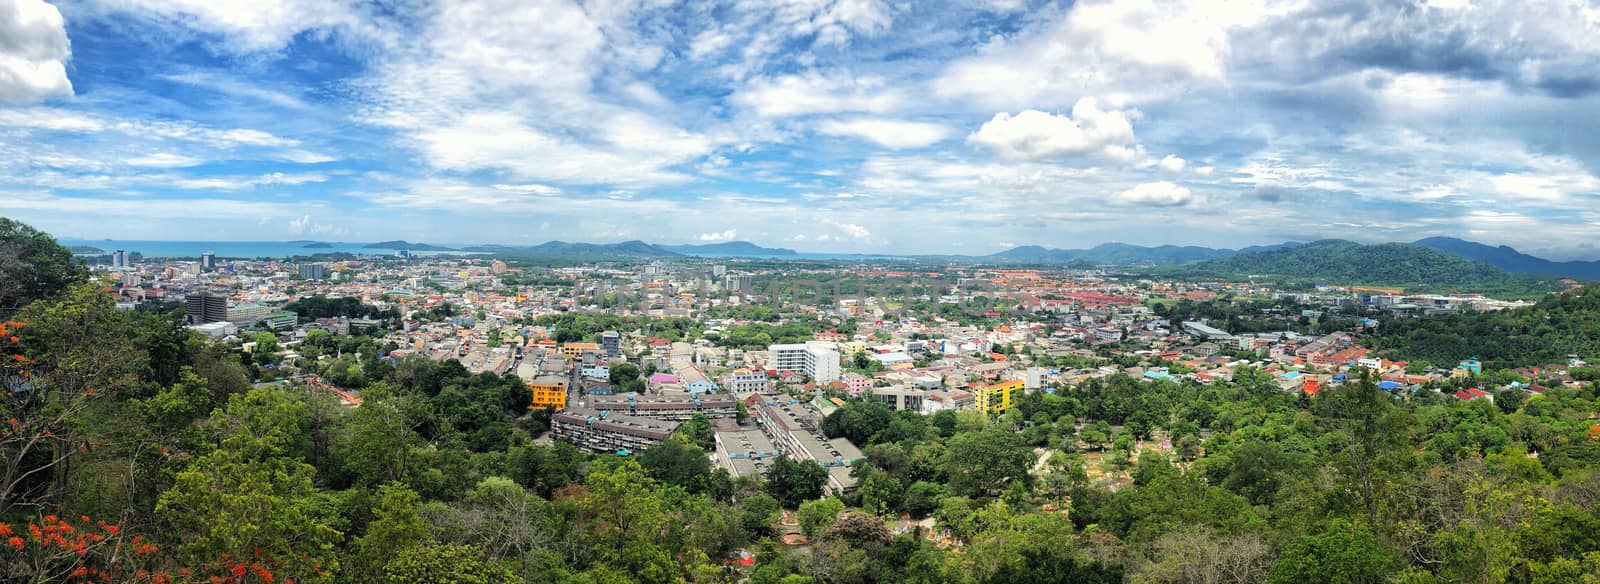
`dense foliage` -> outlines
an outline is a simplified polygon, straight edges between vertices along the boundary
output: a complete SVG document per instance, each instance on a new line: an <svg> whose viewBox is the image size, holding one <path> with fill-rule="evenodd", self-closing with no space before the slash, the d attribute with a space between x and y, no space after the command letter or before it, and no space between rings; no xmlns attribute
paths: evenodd
<svg viewBox="0 0 1600 584"><path fill-rule="evenodd" d="M286 305L285 310L294 312L303 320L341 317L383 319L399 319L399 313L394 309L382 309L362 303L359 298L351 297L330 298L319 295L299 299Z"/></svg>
<svg viewBox="0 0 1600 584"><path fill-rule="evenodd" d="M1425 360L1438 365L1451 366L1464 359L1477 357L1489 368L1504 368L1567 362L1569 354L1590 357L1600 355L1600 284L1549 295L1529 307L1495 312L1468 312L1420 319L1412 318L1388 319L1383 322L1373 343L1400 358Z"/></svg>

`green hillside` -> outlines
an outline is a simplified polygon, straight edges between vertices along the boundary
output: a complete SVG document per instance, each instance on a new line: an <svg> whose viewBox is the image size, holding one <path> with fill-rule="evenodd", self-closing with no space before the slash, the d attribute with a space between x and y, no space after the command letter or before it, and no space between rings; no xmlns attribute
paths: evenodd
<svg viewBox="0 0 1600 584"><path fill-rule="evenodd" d="M1510 273L1483 262L1476 262L1439 250L1413 244L1397 243L1365 245L1343 240L1323 240L1295 247L1241 254L1157 270L1164 275L1186 277L1217 277L1230 278L1261 276L1308 283L1321 282L1338 285L1364 285L1401 287L1411 291L1473 291L1511 295L1536 295L1561 289L1561 284L1553 279Z"/></svg>

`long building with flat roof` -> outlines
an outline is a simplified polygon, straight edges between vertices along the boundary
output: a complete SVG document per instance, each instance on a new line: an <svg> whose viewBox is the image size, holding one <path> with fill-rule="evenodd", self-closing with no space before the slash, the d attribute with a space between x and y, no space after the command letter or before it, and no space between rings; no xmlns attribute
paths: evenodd
<svg viewBox="0 0 1600 584"><path fill-rule="evenodd" d="M556 413L551 416L551 433L555 438L570 441L579 448L590 452L629 455L637 454L670 437L680 423L676 421L629 416L612 412L593 410L573 410L568 412Z"/></svg>
<svg viewBox="0 0 1600 584"><path fill-rule="evenodd" d="M821 433L815 416L802 404L786 395L761 394L752 397L757 422L773 444L796 460L813 460L822 465L829 473L829 493L842 494L855 490L858 481L851 475L851 466L864 456L855 445L843 438L828 439Z"/></svg>
<svg viewBox="0 0 1600 584"><path fill-rule="evenodd" d="M699 394L673 393L649 395L630 393L590 396L587 407L597 410L610 411L626 415L667 420L685 421L697 414L702 414L711 419L735 417L738 411L734 397L724 394Z"/></svg>
<svg viewBox="0 0 1600 584"><path fill-rule="evenodd" d="M775 458L788 455L780 450L758 427L741 427L731 424L731 420L725 420L727 428L719 427L715 434L716 452L715 463L726 470L734 477L762 476Z"/></svg>

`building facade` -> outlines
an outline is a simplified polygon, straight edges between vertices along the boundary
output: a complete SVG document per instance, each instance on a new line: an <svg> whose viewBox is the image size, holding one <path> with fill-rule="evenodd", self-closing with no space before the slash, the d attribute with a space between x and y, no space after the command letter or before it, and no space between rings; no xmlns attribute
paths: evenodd
<svg viewBox="0 0 1600 584"><path fill-rule="evenodd" d="M669 438L680 422L674 421L636 417L612 412L588 410L576 410L551 415L551 434L556 439L569 441L582 450L599 453L609 453L627 456L642 452L651 446Z"/></svg>
<svg viewBox="0 0 1600 584"><path fill-rule="evenodd" d="M819 342L814 341L801 344L770 345L768 349L768 369L804 373L814 381L821 383L827 383L838 380L841 375L841 371L839 354L833 343Z"/></svg>
<svg viewBox="0 0 1600 584"><path fill-rule="evenodd" d="M1011 407L1025 387L1025 382L1021 380L1007 380L994 383L978 385L974 390L975 406L978 411L986 413L1003 413Z"/></svg>
<svg viewBox="0 0 1600 584"><path fill-rule="evenodd" d="M526 383L532 397L529 409L539 409L550 407L560 410L565 408L567 400L568 379L557 376L540 376Z"/></svg>

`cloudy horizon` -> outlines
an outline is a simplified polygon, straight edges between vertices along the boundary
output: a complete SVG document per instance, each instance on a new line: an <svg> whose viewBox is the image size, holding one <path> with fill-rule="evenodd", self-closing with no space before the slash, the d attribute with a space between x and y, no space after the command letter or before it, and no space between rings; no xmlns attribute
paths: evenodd
<svg viewBox="0 0 1600 584"><path fill-rule="evenodd" d="M985 254L1022 244L1071 249L1110 242L1228 247L1330 238L1380 243L1449 235L1558 259L1600 259L1600 42L1600 5L1590 2L1155 0L886 2L878 0L390 2L135 0L0 0L0 213L63 236L95 239L409 241L527 245L550 240L694 244L739 240L806 251Z"/></svg>

